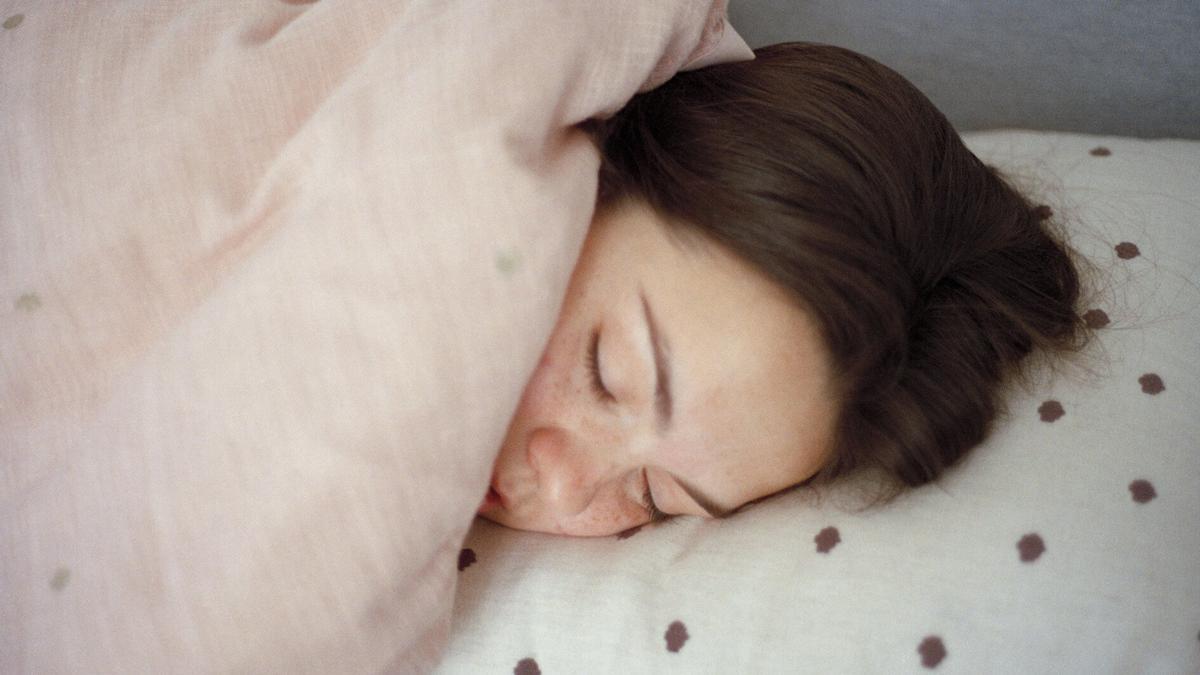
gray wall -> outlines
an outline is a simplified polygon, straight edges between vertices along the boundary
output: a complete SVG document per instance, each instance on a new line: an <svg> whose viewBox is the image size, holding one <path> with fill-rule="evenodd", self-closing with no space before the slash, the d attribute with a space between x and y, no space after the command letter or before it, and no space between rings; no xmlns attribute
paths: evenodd
<svg viewBox="0 0 1200 675"><path fill-rule="evenodd" d="M1200 138L1200 0L1057 0L730 0L730 21L752 47L792 40L828 43L859 51L895 69L919 87L963 131L1003 127L1056 130L1120 136Z"/></svg>

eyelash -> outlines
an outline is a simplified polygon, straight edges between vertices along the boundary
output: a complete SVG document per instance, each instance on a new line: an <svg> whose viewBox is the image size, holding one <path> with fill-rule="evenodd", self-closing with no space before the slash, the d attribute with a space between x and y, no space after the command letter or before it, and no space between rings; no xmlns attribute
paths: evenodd
<svg viewBox="0 0 1200 675"><path fill-rule="evenodd" d="M592 334L588 350L587 360L592 388L598 397L606 401L615 401L615 397L605 388L600 374L598 349L599 345L599 330L595 330ZM645 486L641 501L641 505L647 514L651 523L657 522L667 519L668 515L660 510L654 502L652 493L648 479L643 471Z"/></svg>
<svg viewBox="0 0 1200 675"><path fill-rule="evenodd" d="M642 498L642 505L649 517L652 523L664 520L669 516L657 508L653 500L652 493L647 477L645 480L645 489ZM646 476L644 470L642 475Z"/></svg>
<svg viewBox="0 0 1200 675"><path fill-rule="evenodd" d="M589 346L587 359L591 382L593 390L600 399L606 401L615 401L615 397L608 391L604 385L600 374L598 348L599 344L599 330L594 330L591 339Z"/></svg>

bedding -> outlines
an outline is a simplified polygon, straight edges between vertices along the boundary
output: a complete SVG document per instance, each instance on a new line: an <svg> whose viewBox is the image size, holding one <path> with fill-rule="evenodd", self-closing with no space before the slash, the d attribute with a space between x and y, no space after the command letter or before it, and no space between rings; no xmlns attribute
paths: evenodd
<svg viewBox="0 0 1200 675"><path fill-rule="evenodd" d="M1044 368L1026 385L1013 388L993 435L939 482L908 493L889 506L870 507L871 475L825 489L798 488L753 505L726 521L682 517L608 538L573 539L509 530L478 518L461 551L452 638L438 673L920 673L1200 673L1200 382L1197 343L1200 325L1200 141L1138 139L1004 129L963 136L980 158L1006 171L1064 225L1072 243L1095 267L1083 317L1095 330L1094 346L1056 373Z"/></svg>
<svg viewBox="0 0 1200 675"><path fill-rule="evenodd" d="M346 0L160 0L150 3L0 1L0 626L1 672L428 672L447 641L461 543L486 488L493 456L552 323L592 210L599 156L573 124L618 110L636 91L656 86L681 68L753 55L725 21L725 0L350 1Z"/></svg>

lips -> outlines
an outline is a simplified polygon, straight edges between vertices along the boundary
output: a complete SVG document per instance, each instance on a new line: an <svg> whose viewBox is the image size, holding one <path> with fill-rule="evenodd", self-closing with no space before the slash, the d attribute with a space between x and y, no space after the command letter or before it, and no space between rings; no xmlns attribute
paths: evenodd
<svg viewBox="0 0 1200 675"><path fill-rule="evenodd" d="M503 499L497 490L493 487L489 486L489 490L485 498L488 504L499 505L503 505Z"/></svg>
<svg viewBox="0 0 1200 675"><path fill-rule="evenodd" d="M498 507L503 508L505 501L503 496L494 486L495 480L493 477L493 482L489 487L488 491L484 497L478 511L479 513L492 510Z"/></svg>

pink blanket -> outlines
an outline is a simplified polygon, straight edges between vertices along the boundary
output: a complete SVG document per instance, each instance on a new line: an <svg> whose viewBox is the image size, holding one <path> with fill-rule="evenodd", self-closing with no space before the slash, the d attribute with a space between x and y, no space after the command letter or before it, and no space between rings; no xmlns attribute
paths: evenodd
<svg viewBox="0 0 1200 675"><path fill-rule="evenodd" d="M724 0L203 1L161 0L152 3L65 0L7 3L0 40L0 523L0 672L360 672L429 670L447 638L460 544L486 487L492 456L553 319L591 212L598 157L574 123L616 110L637 91L660 84L682 66L752 56L724 21Z"/></svg>

